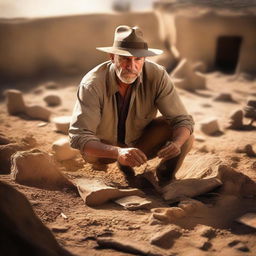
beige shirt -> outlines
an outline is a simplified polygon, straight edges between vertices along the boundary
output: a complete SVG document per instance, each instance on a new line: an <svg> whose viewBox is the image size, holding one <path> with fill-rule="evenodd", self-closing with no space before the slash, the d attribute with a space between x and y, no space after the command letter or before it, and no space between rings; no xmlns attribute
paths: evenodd
<svg viewBox="0 0 256 256"><path fill-rule="evenodd" d="M115 94L118 90L118 86L113 64L109 61L99 65L85 75L80 84L77 95L77 100L73 112L69 132L71 146L78 149L83 150L85 144L90 140L104 141L113 145L117 145L117 133L118 115L117 104ZM132 146L141 135L144 128L148 124L155 118L158 110L169 121L171 126L175 128L181 126L185 126L192 132L194 123L192 117L188 114L177 93L167 73L163 67L146 59L142 72L140 76L133 85L128 113L126 121L126 133L125 142L127 146Z"/></svg>

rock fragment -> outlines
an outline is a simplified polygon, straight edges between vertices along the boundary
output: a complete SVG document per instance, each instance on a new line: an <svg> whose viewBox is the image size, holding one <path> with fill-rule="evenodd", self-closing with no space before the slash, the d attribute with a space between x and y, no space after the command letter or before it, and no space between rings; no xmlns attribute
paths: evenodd
<svg viewBox="0 0 256 256"><path fill-rule="evenodd" d="M70 146L69 139L67 138L60 138L59 140L55 141L52 145L52 149L54 153L56 160L61 161L72 159L76 157L79 153L79 150L74 149Z"/></svg>
<svg viewBox="0 0 256 256"><path fill-rule="evenodd" d="M48 95L44 97L44 101L46 102L48 106L57 106L61 104L61 98L57 95L52 94Z"/></svg>
<svg viewBox="0 0 256 256"><path fill-rule="evenodd" d="M22 113L25 113L26 109L25 102L24 103L22 92L18 90L11 89L6 91L7 101L7 109L9 114L14 115Z"/></svg>
<svg viewBox="0 0 256 256"><path fill-rule="evenodd" d="M26 109L25 113L30 117L33 119L43 120L44 121L48 121L50 117L51 113L48 109L39 105L33 105L31 106L27 106Z"/></svg>
<svg viewBox="0 0 256 256"><path fill-rule="evenodd" d="M171 222L175 221L175 220L183 217L186 216L186 213L182 208L178 207L170 207L166 208L155 208L151 209L152 215L154 218L164 222Z"/></svg>
<svg viewBox="0 0 256 256"><path fill-rule="evenodd" d="M12 187L0 181L0 198L4 200L0 200L0 223L1 251L1 255L44 255L67 256L71 256L73 255L60 246L50 231L35 214L29 202L25 196Z"/></svg>
<svg viewBox="0 0 256 256"><path fill-rule="evenodd" d="M135 241L131 241L126 238L124 239L112 237L110 239L109 237L103 238L99 237L96 239L98 244L102 247L109 248L137 255L159 256L162 256L167 255L164 252L156 250L147 244L146 244L142 242Z"/></svg>
<svg viewBox="0 0 256 256"><path fill-rule="evenodd" d="M70 188L74 188L74 185L62 174L60 170L54 162L53 158L48 154L38 149L34 149L29 151L21 151L14 154L11 158L12 167L11 168L11 173L12 177L16 182L21 184L43 188L50 189L60 189L66 187Z"/></svg>
<svg viewBox="0 0 256 256"><path fill-rule="evenodd" d="M210 178L206 179L190 179L176 180L171 182L162 188L163 195L162 195L165 200L171 202L176 202L185 197L193 197L208 192L221 185L223 183L217 178Z"/></svg>
<svg viewBox="0 0 256 256"><path fill-rule="evenodd" d="M128 196L126 197L125 197L115 200L116 203L124 207L125 209L130 210L147 209L151 205L152 201L148 200L148 199L137 196Z"/></svg>
<svg viewBox="0 0 256 256"><path fill-rule="evenodd" d="M11 140L5 136L5 135L0 133L0 145L5 145L11 143Z"/></svg>
<svg viewBox="0 0 256 256"><path fill-rule="evenodd" d="M28 148L27 145L15 143L11 143L4 145L0 145L0 173L2 174L6 174L10 173L11 167L11 156L18 151L22 150L26 150Z"/></svg>
<svg viewBox="0 0 256 256"><path fill-rule="evenodd" d="M243 126L243 111L239 109L234 111L233 111L230 116L229 119L229 124L228 128L232 129L236 129L238 130L242 128Z"/></svg>
<svg viewBox="0 0 256 256"><path fill-rule="evenodd" d="M160 232L154 235L150 241L151 244L155 245L164 249L170 249L173 245L176 239L180 237L183 234L178 226L173 226L165 230Z"/></svg>
<svg viewBox="0 0 256 256"><path fill-rule="evenodd" d="M218 121L217 119L212 117L213 118L210 118L206 119L201 122L201 129L205 134L209 135L213 135L219 132L220 132L220 130L219 126Z"/></svg>
<svg viewBox="0 0 256 256"><path fill-rule="evenodd" d="M252 98L248 98L247 101L247 106L250 106L256 109L256 98L254 97L250 97Z"/></svg>
<svg viewBox="0 0 256 256"><path fill-rule="evenodd" d="M213 100L215 101L228 102L235 102L233 98L232 99L232 94L228 93L220 93L220 94L216 96Z"/></svg>
<svg viewBox="0 0 256 256"><path fill-rule="evenodd" d="M55 124L56 130L56 131L60 132L64 134L68 134L69 127L71 119L71 116L61 116L57 117L53 117L51 121Z"/></svg>
<svg viewBox="0 0 256 256"><path fill-rule="evenodd" d="M250 213L247 213L238 218L236 221L251 227L256 229L256 213L252 213L254 212Z"/></svg>
<svg viewBox="0 0 256 256"><path fill-rule="evenodd" d="M243 147L239 147L234 151L237 153L245 153L247 156L252 157L256 157L256 153L255 153L251 144L248 144Z"/></svg>

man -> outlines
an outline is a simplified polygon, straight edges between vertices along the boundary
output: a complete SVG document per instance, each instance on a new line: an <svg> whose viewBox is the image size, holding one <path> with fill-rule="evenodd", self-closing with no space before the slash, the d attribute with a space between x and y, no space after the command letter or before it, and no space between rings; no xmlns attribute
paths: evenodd
<svg viewBox="0 0 256 256"><path fill-rule="evenodd" d="M161 54L161 50L149 49L141 31L138 27L118 26L115 32L114 43L112 47L102 47L97 49L110 54L110 60L96 67L84 76L81 82L77 95L77 101L74 109L69 131L71 146L80 150L86 160L92 162L100 162L117 161L120 168L128 178L134 175L133 167L139 166L146 163L148 159L157 156L162 159L161 164L157 170L157 175L160 182L171 178L172 172L179 168L185 156L192 146L193 119L187 113L167 73L164 68L145 59L146 57ZM156 118L157 110L161 113L161 117Z"/></svg>

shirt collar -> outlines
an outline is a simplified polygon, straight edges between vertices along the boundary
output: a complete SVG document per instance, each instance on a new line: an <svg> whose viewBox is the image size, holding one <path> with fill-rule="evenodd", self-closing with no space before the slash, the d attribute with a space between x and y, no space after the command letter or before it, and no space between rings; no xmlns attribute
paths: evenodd
<svg viewBox="0 0 256 256"><path fill-rule="evenodd" d="M114 93L118 92L118 84L116 80L116 75L113 62L112 64L111 62L109 69L109 75L107 81L108 81L108 85L110 96L116 94ZM138 88L139 85L142 84L143 78L143 73L142 71L139 77L138 77L132 85L134 88Z"/></svg>

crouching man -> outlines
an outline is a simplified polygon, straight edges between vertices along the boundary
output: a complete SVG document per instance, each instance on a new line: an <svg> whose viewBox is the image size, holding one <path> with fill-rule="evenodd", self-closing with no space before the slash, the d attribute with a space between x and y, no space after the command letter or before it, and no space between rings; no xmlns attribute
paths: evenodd
<svg viewBox="0 0 256 256"><path fill-rule="evenodd" d="M118 26L115 31L113 47L102 47L96 49L109 53L110 60L97 66L84 76L80 84L70 126L69 133L71 146L80 150L84 158L89 162L107 163L117 161L120 169L127 177L132 178L134 174L133 167L137 167L145 163L149 159L157 156L162 159L161 166L156 170L159 182L169 180L171 176L181 165L193 142L193 119L187 112L179 97L175 88L164 68L153 62L146 60L146 57L161 54L161 50L149 48L143 37L142 31L138 27ZM162 115L156 117L158 110Z"/></svg>

